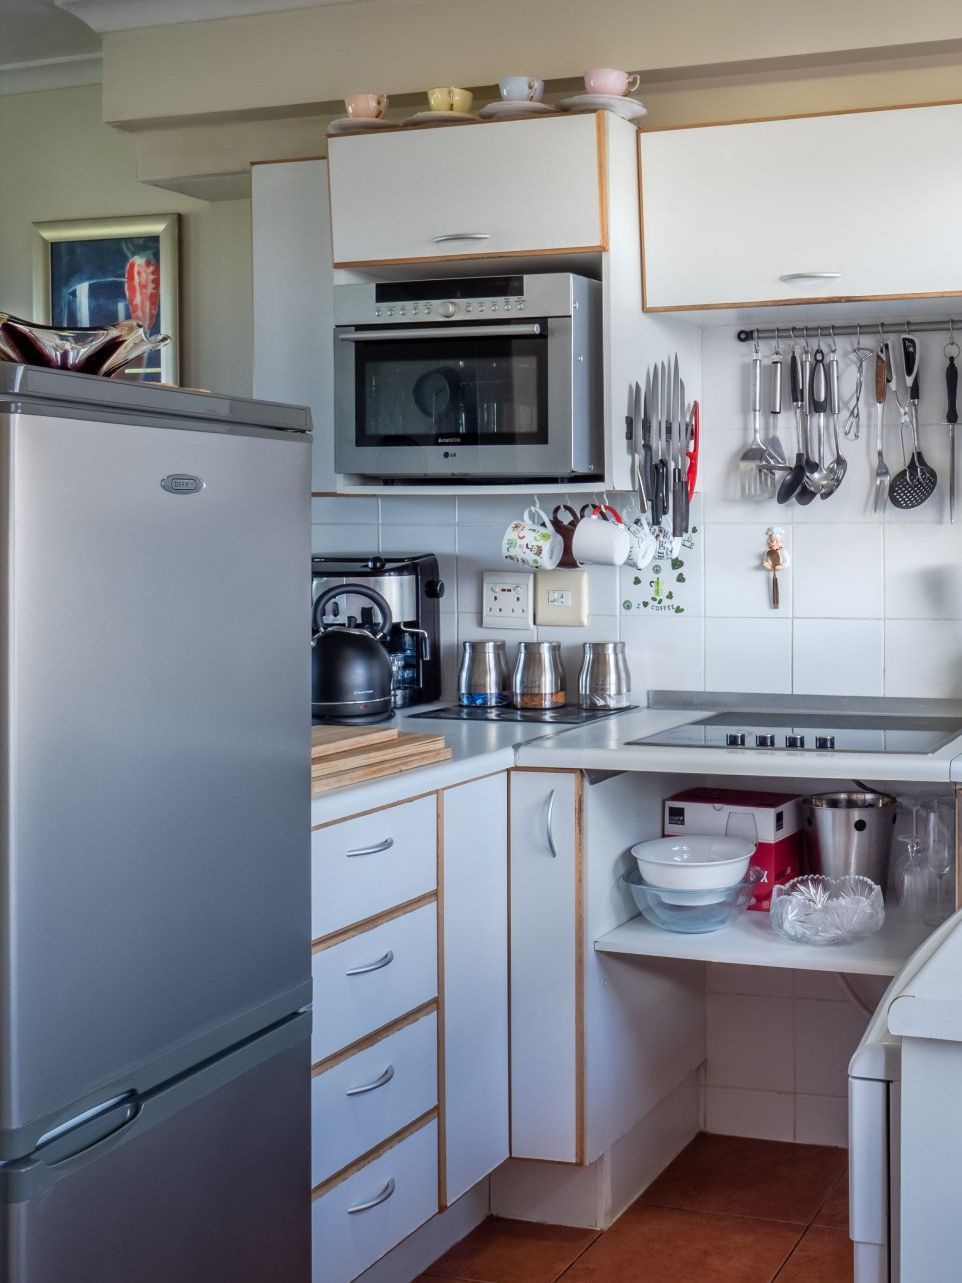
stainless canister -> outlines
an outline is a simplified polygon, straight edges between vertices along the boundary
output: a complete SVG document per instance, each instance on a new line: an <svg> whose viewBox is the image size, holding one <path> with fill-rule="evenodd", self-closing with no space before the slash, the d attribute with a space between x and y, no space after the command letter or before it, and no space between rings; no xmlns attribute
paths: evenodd
<svg viewBox="0 0 962 1283"><path fill-rule="evenodd" d="M505 644L504 640L477 640L464 642L458 678L459 704L463 706L488 707L508 705L510 701L510 686Z"/></svg>
<svg viewBox="0 0 962 1283"><path fill-rule="evenodd" d="M802 805L808 872L834 877L859 874L868 878L886 890L892 840L897 813L897 800L889 794L865 792L837 792L802 798Z"/></svg>
<svg viewBox="0 0 962 1283"><path fill-rule="evenodd" d="M541 709L564 705L566 701L566 682L560 654L560 642L520 642L512 680L512 703L518 708Z"/></svg>
<svg viewBox="0 0 962 1283"><path fill-rule="evenodd" d="M579 703L582 708L626 708L630 702L631 680L623 641L608 642L584 642L584 655L579 677Z"/></svg>

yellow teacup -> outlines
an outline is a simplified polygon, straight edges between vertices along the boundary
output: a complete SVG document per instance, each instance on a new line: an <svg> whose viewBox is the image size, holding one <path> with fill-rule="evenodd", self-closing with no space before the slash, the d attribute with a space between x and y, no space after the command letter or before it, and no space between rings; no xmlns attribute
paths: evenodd
<svg viewBox="0 0 962 1283"><path fill-rule="evenodd" d="M469 113L473 100L473 95L470 91L451 86L431 88L426 92L431 110L439 112L448 111L463 113Z"/></svg>

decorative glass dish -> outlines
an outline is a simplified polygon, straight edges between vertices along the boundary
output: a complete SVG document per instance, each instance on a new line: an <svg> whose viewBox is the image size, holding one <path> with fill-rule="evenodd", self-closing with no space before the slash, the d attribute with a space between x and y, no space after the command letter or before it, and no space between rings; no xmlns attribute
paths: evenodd
<svg viewBox="0 0 962 1283"><path fill-rule="evenodd" d="M121 373L134 360L145 353L155 351L171 343L170 335L148 336L141 321L127 320L104 326L63 328L34 323L0 312L0 360L29 365L108 377Z"/></svg>
<svg viewBox="0 0 962 1283"><path fill-rule="evenodd" d="M707 889L685 890L657 888L646 883L637 869L630 869L621 879L630 892L637 907L646 920L660 928L685 933L702 933L716 930L724 926L737 914L746 909L752 898L754 887L763 875L761 870L753 869L735 885L722 889Z"/></svg>
<svg viewBox="0 0 962 1283"><path fill-rule="evenodd" d="M806 875L773 888L770 905L771 924L776 933L793 942L820 945L848 944L877 932L883 924L885 915L882 891L876 883L863 876L845 876L835 879L820 875Z"/></svg>

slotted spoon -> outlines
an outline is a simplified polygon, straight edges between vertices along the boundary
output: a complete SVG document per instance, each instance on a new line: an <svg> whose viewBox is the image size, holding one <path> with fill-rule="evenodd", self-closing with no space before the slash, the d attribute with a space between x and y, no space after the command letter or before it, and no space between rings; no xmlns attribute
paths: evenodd
<svg viewBox="0 0 962 1283"><path fill-rule="evenodd" d="M915 339L906 334L901 337L901 357L911 405L911 422L913 437L913 452L905 468L892 478L889 488L889 498L893 506L902 509L912 509L920 506L930 498L936 487L938 479L937 474L924 458L920 446L918 422L918 411L920 387L918 346Z"/></svg>

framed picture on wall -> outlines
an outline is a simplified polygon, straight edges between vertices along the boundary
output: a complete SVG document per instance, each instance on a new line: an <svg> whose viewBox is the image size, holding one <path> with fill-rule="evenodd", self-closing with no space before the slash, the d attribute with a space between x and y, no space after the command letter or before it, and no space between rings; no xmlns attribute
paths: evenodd
<svg viewBox="0 0 962 1283"><path fill-rule="evenodd" d="M127 318L142 321L149 335L170 334L173 342L160 350L132 360L124 376L139 381L178 383L178 214L35 222L34 319L39 322L69 328L110 324Z"/></svg>

